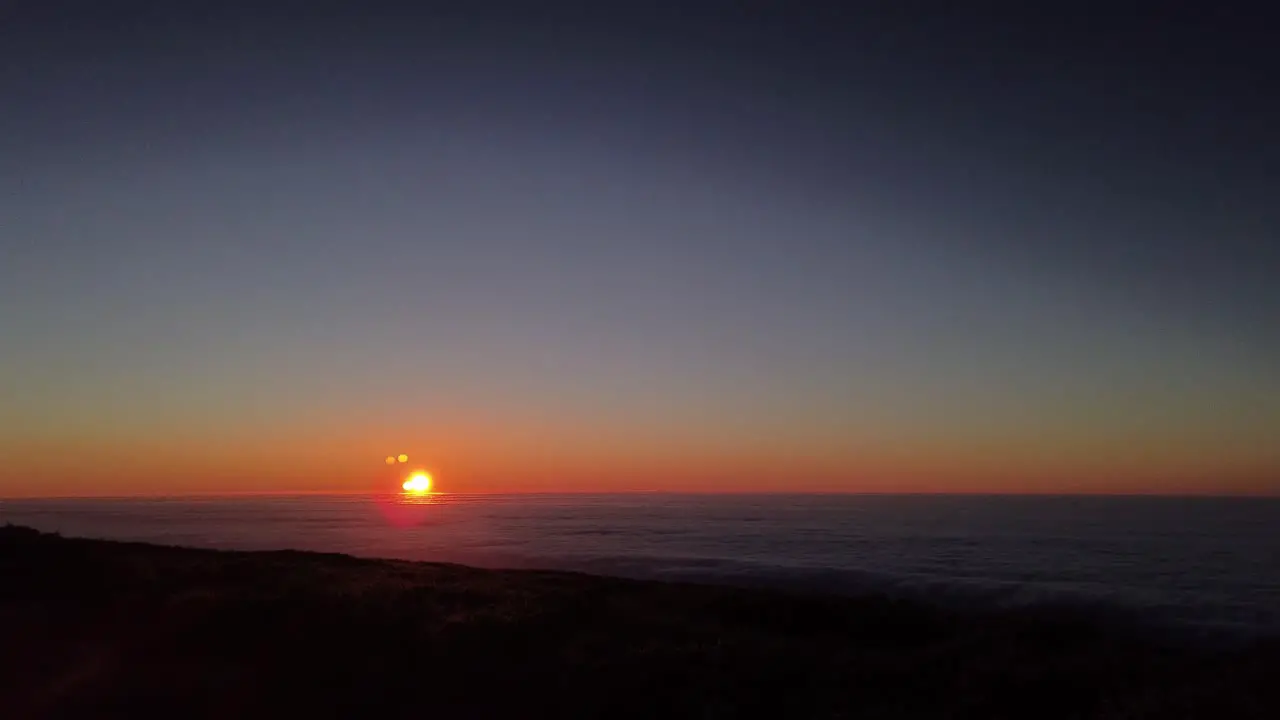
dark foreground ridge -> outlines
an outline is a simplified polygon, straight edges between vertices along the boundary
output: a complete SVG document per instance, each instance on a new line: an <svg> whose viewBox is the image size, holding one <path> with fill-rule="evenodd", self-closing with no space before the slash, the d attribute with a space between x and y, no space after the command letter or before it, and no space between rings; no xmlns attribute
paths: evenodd
<svg viewBox="0 0 1280 720"><path fill-rule="evenodd" d="M1226 651L1164 646L1078 618L1027 612L996 614L954 613L889 599L799 595L784 592L623 580L559 572L482 570L453 565L375 560L302 552L224 552L59 537L8 525L0 529L0 711L7 718L84 717L644 717L1015 717L1019 718L1280 717L1280 646L1272 641Z"/></svg>

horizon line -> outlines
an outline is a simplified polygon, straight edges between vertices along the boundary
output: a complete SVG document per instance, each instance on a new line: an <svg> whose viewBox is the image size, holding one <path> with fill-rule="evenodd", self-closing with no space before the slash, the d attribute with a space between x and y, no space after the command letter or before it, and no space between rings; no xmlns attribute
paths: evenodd
<svg viewBox="0 0 1280 720"><path fill-rule="evenodd" d="M452 496L656 496L855 496L878 497L908 496L971 497L1086 497L1125 498L1280 499L1280 492L1097 492L1042 492L940 491L772 490L728 491L687 490L627 490L595 491L575 490L553 491L483 491L465 492L431 491L431 495ZM188 492L86 495L78 494L56 495L0 495L0 501L81 500L122 500L340 496L403 496L401 491L389 489L384 492L373 490L274 490L252 491L200 491Z"/></svg>

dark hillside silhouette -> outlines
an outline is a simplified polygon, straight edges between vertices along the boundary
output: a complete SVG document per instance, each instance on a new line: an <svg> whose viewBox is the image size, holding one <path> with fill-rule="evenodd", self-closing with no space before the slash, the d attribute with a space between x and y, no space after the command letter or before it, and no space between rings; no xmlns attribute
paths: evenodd
<svg viewBox="0 0 1280 720"><path fill-rule="evenodd" d="M931 717L1014 718L1280 717L1280 647L1272 643L1224 652L1162 646L1076 618L1027 613L958 614L885 599L810 596L771 591L621 580L559 572L482 570L452 565L375 560L301 552L226 552L64 538L10 525L0 530L0 706L5 717L636 717Z"/></svg>

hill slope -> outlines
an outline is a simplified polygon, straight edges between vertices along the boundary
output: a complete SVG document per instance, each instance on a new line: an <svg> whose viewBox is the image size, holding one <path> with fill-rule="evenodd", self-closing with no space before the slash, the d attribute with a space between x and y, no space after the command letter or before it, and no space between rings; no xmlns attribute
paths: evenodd
<svg viewBox="0 0 1280 720"><path fill-rule="evenodd" d="M1280 717L1280 648L1273 644L1228 652L1170 649L1079 619L1032 614L959 614L883 599L793 595L780 592L632 581L556 572L500 571L298 552L226 552L65 538L7 526L0 533L0 704L8 718L137 716L194 717L480 717L519 712L521 716L656 717Z"/></svg>

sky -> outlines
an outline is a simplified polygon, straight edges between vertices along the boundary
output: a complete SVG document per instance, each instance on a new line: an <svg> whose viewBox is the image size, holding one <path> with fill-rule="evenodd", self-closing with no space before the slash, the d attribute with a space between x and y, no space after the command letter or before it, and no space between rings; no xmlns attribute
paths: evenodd
<svg viewBox="0 0 1280 720"><path fill-rule="evenodd" d="M679 491L1280 493L1280 69L1261 20L1226 4L1148 13L1028 4L998 14L967 11L952 4L695 2L64 2L0 2L0 497L366 490L398 486L382 458L405 451L448 492Z"/></svg>

